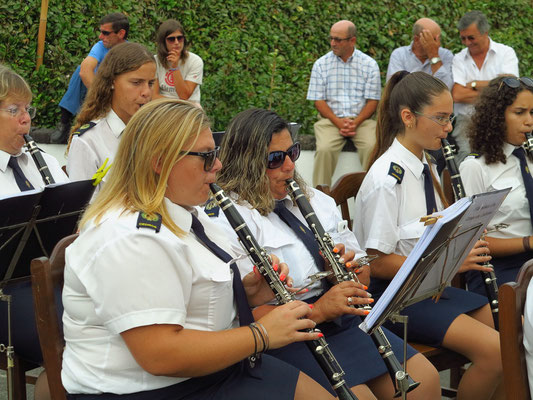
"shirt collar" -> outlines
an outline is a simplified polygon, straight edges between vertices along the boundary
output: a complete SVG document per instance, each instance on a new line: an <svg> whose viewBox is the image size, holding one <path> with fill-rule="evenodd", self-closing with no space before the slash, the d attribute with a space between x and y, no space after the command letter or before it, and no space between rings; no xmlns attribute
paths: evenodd
<svg viewBox="0 0 533 400"><path fill-rule="evenodd" d="M423 156L423 160L418 159L415 155L400 143L397 138L395 138L391 147L401 158L402 162L413 174L418 180L421 176L424 168L424 164L427 164L427 160Z"/></svg>
<svg viewBox="0 0 533 400"><path fill-rule="evenodd" d="M121 135L126 126L126 125L115 112L111 109L107 115L105 117L110 128L114 136L117 138Z"/></svg>
<svg viewBox="0 0 533 400"><path fill-rule="evenodd" d="M22 148L20 152L18 154L14 155L11 154L4 151L0 150L0 171L4 174L6 170L11 156L18 157L27 157L26 153L25 152L25 148Z"/></svg>
<svg viewBox="0 0 533 400"><path fill-rule="evenodd" d="M516 148L521 147L519 146L515 146L509 143L505 142L504 142L502 150L503 150L503 152L507 159L508 159Z"/></svg>

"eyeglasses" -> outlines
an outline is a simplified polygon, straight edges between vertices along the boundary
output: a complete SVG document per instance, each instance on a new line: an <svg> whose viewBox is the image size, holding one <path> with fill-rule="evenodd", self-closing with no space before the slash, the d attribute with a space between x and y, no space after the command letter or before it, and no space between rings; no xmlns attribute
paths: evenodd
<svg viewBox="0 0 533 400"><path fill-rule="evenodd" d="M36 108L31 106L27 106L23 108L20 108L16 106L12 106L14 107L11 107L0 109L0 111L4 111L9 113L13 117L18 117L23 113L25 112L29 114L30 118L34 118L36 114Z"/></svg>
<svg viewBox="0 0 533 400"><path fill-rule="evenodd" d="M100 33L105 36L108 36L113 33L117 33L118 32L112 31L100 30Z"/></svg>
<svg viewBox="0 0 533 400"><path fill-rule="evenodd" d="M413 112L416 114L427 118L435 122L441 126L445 126L449 123L452 124L456 117L454 114L452 114L448 116L436 116L426 115L422 113L418 112Z"/></svg>
<svg viewBox="0 0 533 400"><path fill-rule="evenodd" d="M336 37L328 36L328 40L331 42L332 41L336 42L340 42L348 40L349 40L353 37L341 38Z"/></svg>
<svg viewBox="0 0 533 400"><path fill-rule="evenodd" d="M526 87L533 88L533 81L531 78L525 77L518 78L512 77L505 77L500 83L498 90L499 91L504 83L509 87L515 89L519 87L521 83L525 85Z"/></svg>
<svg viewBox="0 0 533 400"><path fill-rule="evenodd" d="M479 36L472 35L468 35L470 36L460 36L461 43L462 42L463 42L467 40L472 41L473 41Z"/></svg>
<svg viewBox="0 0 533 400"><path fill-rule="evenodd" d="M287 149L287 151L278 151L270 152L268 155L267 169L274 169L278 168L283 165L283 164L287 155L293 163L299 158L301 148L299 142L295 142L294 144Z"/></svg>
<svg viewBox="0 0 533 400"><path fill-rule="evenodd" d="M191 152L193 151L182 152L182 154L202 157L204 160L204 171L208 172L212 169L217 158L220 150L220 146L216 146L213 150L206 152Z"/></svg>
<svg viewBox="0 0 533 400"><path fill-rule="evenodd" d="M166 37L166 41L170 43L174 43L175 41L182 42L184 41L185 37L184 35L178 35L176 36L170 36Z"/></svg>

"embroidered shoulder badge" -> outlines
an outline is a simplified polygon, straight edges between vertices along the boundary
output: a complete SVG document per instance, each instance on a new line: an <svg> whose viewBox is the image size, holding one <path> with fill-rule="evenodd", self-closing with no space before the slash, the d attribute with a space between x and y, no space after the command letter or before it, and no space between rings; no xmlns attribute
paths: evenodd
<svg viewBox="0 0 533 400"><path fill-rule="evenodd" d="M474 152L471 153L467 155L470 156L474 156L472 157L477 158L481 157L481 154Z"/></svg>
<svg viewBox="0 0 533 400"><path fill-rule="evenodd" d="M209 217L218 217L220 209L220 208L217 202L214 198L212 198L205 204L204 211Z"/></svg>
<svg viewBox="0 0 533 400"><path fill-rule="evenodd" d="M94 122L90 122L88 123L83 125L73 132L73 135L81 136L82 135L96 125L96 123Z"/></svg>
<svg viewBox="0 0 533 400"><path fill-rule="evenodd" d="M402 182L404 174L404 169L399 165L393 162L391 162L390 167L388 174L389 175L393 177L400 183Z"/></svg>
<svg viewBox="0 0 533 400"><path fill-rule="evenodd" d="M156 213L152 216L151 216L144 212L140 211L138 216L136 228L147 228L155 230L157 234L160 230L162 223L162 218L160 214Z"/></svg>

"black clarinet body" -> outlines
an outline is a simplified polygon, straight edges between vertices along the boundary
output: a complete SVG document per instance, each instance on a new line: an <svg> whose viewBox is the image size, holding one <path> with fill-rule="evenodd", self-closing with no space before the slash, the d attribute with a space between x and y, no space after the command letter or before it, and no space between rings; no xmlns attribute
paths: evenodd
<svg viewBox="0 0 533 400"><path fill-rule="evenodd" d="M307 223L310 229L314 234L323 257L327 260L331 267L336 280L339 283L345 281L352 281L359 282L356 274L349 272L343 263L339 261L340 256L332 251L335 245L330 235L324 229L313 209L303 192L293 179L287 180L289 194L296 203ZM395 388L395 397L399 397L402 393L400 389L403 380L407 379L406 392L413 390L420 384L416 382L405 373L401 365L393 351L389 341L381 327L379 327L370 335L377 349L386 365L388 371ZM368 257L363 257L357 260L361 265L368 264ZM351 307L369 309L372 308L367 305L352 305Z"/></svg>
<svg viewBox="0 0 533 400"><path fill-rule="evenodd" d="M33 139L27 134L23 136L26 143L26 146L29 152L41 175L44 183L46 185L54 184L55 182L43 157L35 142L34 143Z"/></svg>
<svg viewBox="0 0 533 400"><path fill-rule="evenodd" d="M453 191L456 201L466 196L461 178L455 161L453 149L446 139L441 139L442 145L442 149L446 162L447 167L450 172ZM499 313L498 290L497 278L493 271L490 272L480 271L490 305L494 323L496 330L499 326ZM485 262L484 266L493 268L493 265L489 262Z"/></svg>
<svg viewBox="0 0 533 400"><path fill-rule="evenodd" d="M279 303L285 304L295 300L293 294L287 290L283 283L279 278L278 274L274 270L269 256L266 252L258 243L240 214L231 201L220 187L214 183L209 186L218 204L226 216L229 222L237 234L242 245L249 255L254 264L263 276L275 295ZM339 399L348 400L357 400L356 396L350 389L344 379L345 374L341 367L329 348L329 346L324 337L318 339L305 342L327 377L333 389L336 393ZM319 329L309 329L308 332L319 332Z"/></svg>
<svg viewBox="0 0 533 400"><path fill-rule="evenodd" d="M528 154L533 156L533 135L531 132L527 132L529 133L526 133L526 141L523 145L526 150L528 153Z"/></svg>

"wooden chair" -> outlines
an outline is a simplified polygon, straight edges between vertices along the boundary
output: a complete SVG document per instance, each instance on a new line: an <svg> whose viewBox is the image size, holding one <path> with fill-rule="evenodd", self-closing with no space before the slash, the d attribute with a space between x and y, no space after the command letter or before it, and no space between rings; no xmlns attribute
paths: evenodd
<svg viewBox="0 0 533 400"><path fill-rule="evenodd" d="M63 284L63 276L65 261L65 248L75 240L78 235L74 234L64 238L57 243L49 259L45 257L36 258L31 263L31 276L37 329L51 396L55 400L66 400L66 393L61 382L62 356L64 345L62 329L58 319L56 302L62 299L56 299L55 294Z"/></svg>
<svg viewBox="0 0 533 400"><path fill-rule="evenodd" d="M318 185L317 188L335 199L337 205L341 205L342 218L348 222L348 226L351 231L352 227L352 221L349 210L348 201L351 198L355 198L367 172L355 172L343 175L338 180L331 188L327 185Z"/></svg>
<svg viewBox="0 0 533 400"><path fill-rule="evenodd" d="M470 361L461 355L452 351L410 342L409 344L426 357L435 367L439 372L450 369L450 384L451 388L443 387L441 389L442 395L446 397L456 397L458 384L462 374L461 368ZM341 206L341 210L342 216L348 223L349 228L352 229L352 219L349 212L348 199L355 198L367 172L357 172L346 174L340 177L336 183L330 188L326 185L318 185L317 188L335 199L336 204Z"/></svg>
<svg viewBox="0 0 533 400"><path fill-rule="evenodd" d="M531 400L525 357L525 351L523 343L523 327L522 320L526 298L527 289L530 281L533 276L533 260L530 260L522 266L517 278L517 282L511 282L503 284L499 289L499 313L500 343L503 367L503 374L506 397L508 399L520 399Z"/></svg>

